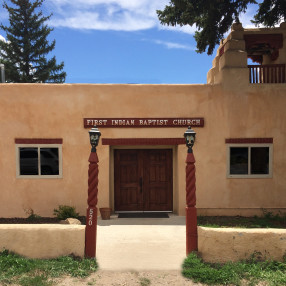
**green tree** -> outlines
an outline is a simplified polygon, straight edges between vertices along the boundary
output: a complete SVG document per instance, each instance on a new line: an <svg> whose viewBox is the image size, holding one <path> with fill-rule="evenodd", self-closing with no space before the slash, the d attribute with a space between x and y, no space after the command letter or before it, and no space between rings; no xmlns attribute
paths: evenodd
<svg viewBox="0 0 286 286"><path fill-rule="evenodd" d="M50 43L47 38L50 33L53 29L46 26L46 21L50 19L51 15L45 17L40 9L44 0L10 0L14 5L9 7L6 1L3 6L9 13L9 20L10 26L5 26L0 23L0 28L6 32L6 41L0 41L0 62L5 63L6 79L9 82L27 83L42 82L63 83L67 74L63 71L64 63L57 64L55 56L47 59L47 55L55 48L55 40Z"/></svg>
<svg viewBox="0 0 286 286"><path fill-rule="evenodd" d="M233 22L239 23L239 17L241 13L245 13L249 4L258 4L258 9L252 22L257 25L261 24L268 27L273 26L286 19L286 0L263 0L263 2L259 4L254 0L171 0L169 4L162 10L157 10L158 17L161 23L173 26L179 25L181 26L188 25L192 26L195 25L197 29L194 36L197 43L197 52L202 53L206 51L209 55L213 53L215 45L219 43L223 36L230 28Z"/></svg>

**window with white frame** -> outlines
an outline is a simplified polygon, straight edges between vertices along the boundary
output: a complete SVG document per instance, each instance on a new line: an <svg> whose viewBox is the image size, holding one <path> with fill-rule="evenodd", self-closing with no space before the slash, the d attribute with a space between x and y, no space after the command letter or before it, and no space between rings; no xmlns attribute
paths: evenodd
<svg viewBox="0 0 286 286"><path fill-rule="evenodd" d="M227 144L227 177L232 178L272 178L272 144Z"/></svg>
<svg viewBox="0 0 286 286"><path fill-rule="evenodd" d="M16 165L17 177L24 178L62 178L62 144L16 144Z"/></svg>

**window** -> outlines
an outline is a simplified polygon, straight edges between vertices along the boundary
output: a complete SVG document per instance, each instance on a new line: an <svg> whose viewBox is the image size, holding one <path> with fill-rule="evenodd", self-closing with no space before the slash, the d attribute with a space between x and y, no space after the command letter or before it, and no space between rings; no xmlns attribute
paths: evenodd
<svg viewBox="0 0 286 286"><path fill-rule="evenodd" d="M18 144L16 147L17 169L17 177L26 178L62 178L62 145L56 144Z"/></svg>
<svg viewBox="0 0 286 286"><path fill-rule="evenodd" d="M272 144L228 144L227 147L227 166L228 164L227 173L227 177L232 178L268 178L272 177Z"/></svg>

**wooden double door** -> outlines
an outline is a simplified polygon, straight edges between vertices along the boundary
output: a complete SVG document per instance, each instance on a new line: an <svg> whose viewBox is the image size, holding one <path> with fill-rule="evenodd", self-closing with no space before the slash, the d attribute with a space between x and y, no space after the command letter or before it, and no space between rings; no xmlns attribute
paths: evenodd
<svg viewBox="0 0 286 286"><path fill-rule="evenodd" d="M127 212L162 211L173 211L173 186L172 149L125 149L123 150L115 150L114 153L115 197L115 211L120 212L129 211Z"/></svg>

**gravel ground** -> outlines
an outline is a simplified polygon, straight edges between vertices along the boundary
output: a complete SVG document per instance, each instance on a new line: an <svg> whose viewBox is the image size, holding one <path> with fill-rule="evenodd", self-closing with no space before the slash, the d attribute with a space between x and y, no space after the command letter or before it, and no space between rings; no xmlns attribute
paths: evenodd
<svg viewBox="0 0 286 286"><path fill-rule="evenodd" d="M114 271L98 270L98 271L85 279L81 279L68 277L64 278L58 279L56 285L61 286L68 286L72 285L81 286L85 285L108 286L155 286L160 285L177 286L181 286L204 285L195 283L183 277L179 271L120 271Z"/></svg>

